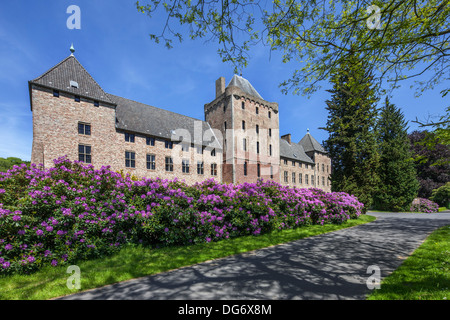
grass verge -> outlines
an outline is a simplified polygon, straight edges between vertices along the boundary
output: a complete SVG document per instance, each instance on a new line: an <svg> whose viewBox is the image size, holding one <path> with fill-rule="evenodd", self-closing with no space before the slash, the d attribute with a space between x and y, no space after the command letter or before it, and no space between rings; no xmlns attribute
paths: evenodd
<svg viewBox="0 0 450 320"><path fill-rule="evenodd" d="M66 273L67 266L49 267L44 268L38 272L28 275L16 275L0 278L0 300L43 300L70 294L118 282L162 272L210 260L224 257L292 241L363 224L376 220L375 216L363 215L356 219L349 220L341 225L312 225L288 230L276 231L258 236L248 236L215 242L198 244L189 246L167 247L156 249L140 246L126 246L118 253L104 258L87 261L81 261L77 264L81 271L81 290L75 290L68 289L66 284L70 274Z"/></svg>
<svg viewBox="0 0 450 320"><path fill-rule="evenodd" d="M380 289L374 291L368 296L367 300L437 300L450 299L450 224L437 230L432 233L419 248L415 250L413 254L404 261L400 267L382 281Z"/></svg>

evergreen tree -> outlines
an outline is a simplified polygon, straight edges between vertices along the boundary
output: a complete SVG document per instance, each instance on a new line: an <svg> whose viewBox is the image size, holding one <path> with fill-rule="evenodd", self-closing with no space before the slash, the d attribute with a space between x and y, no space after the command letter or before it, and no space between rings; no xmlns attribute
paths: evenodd
<svg viewBox="0 0 450 320"><path fill-rule="evenodd" d="M416 172L412 154L410 150L410 144L407 132L407 123L400 109L390 102L386 97L385 104L382 108L377 128L378 142L380 157L380 164L378 172L380 177L381 182L377 193L374 198L374 206L378 209L392 211L405 211L409 210L411 203L416 196L419 188L419 183L416 177Z"/></svg>
<svg viewBox="0 0 450 320"><path fill-rule="evenodd" d="M342 191L355 195L365 206L366 210L371 207L374 194L379 183L378 173L379 156L377 152L376 136L374 130L377 114L376 104L378 100L375 88L371 81L373 77L372 71L366 62L360 59L354 54L340 65L339 70L330 78L334 88L328 91L332 93L331 100L327 100L327 109L329 113L325 130L329 131L329 136L324 145L332 161L331 183L333 191Z"/></svg>

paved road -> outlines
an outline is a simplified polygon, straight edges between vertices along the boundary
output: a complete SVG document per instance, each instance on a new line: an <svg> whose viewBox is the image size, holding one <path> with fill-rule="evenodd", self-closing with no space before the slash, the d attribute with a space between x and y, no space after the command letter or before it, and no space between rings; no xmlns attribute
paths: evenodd
<svg viewBox="0 0 450 320"><path fill-rule="evenodd" d="M195 300L199 299L208 300L247 300L256 299L279 300L302 299L314 300L319 299L364 299L370 291L366 284L368 278L367 267L374 265L380 267L382 279L397 268L407 256L415 250L431 232L442 226L450 224L450 212L435 214L389 213L370 213L377 217L376 221L363 225L255 251L248 253L220 259L151 276L132 280L64 297L64 299L118 299Z"/></svg>

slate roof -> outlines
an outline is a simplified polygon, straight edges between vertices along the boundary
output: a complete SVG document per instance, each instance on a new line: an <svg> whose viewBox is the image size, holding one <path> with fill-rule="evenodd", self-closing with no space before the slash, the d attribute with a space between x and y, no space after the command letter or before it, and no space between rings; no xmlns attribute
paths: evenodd
<svg viewBox="0 0 450 320"><path fill-rule="evenodd" d="M307 152L315 151L323 153L326 153L325 149L322 146L309 132L299 141L299 143L302 147L303 146L304 151Z"/></svg>
<svg viewBox="0 0 450 320"><path fill-rule="evenodd" d="M73 55L71 55L59 63L37 78L28 82L31 84L37 84L46 87L62 91L111 104L113 103L105 92ZM71 86L71 81L78 83L78 88Z"/></svg>
<svg viewBox="0 0 450 320"><path fill-rule="evenodd" d="M236 86L240 88L241 90L250 95L258 98L262 100L264 100L261 96L256 90L250 83L248 80L240 76L236 75L234 75L227 87L232 86Z"/></svg>
<svg viewBox="0 0 450 320"><path fill-rule="evenodd" d="M221 145L217 138L203 141L205 132L211 130L210 134L206 135L209 137L214 137L213 131L207 122L141 103L121 97L109 94L109 98L116 104L116 127L117 129L170 139L174 141L182 141L184 137L190 139L191 143L198 145L208 146L221 149ZM201 129L201 136L197 137L194 131L197 128Z"/></svg>
<svg viewBox="0 0 450 320"><path fill-rule="evenodd" d="M286 140L282 139L280 139L280 157L286 158L290 159L304 162L314 164L314 161L306 154L304 149L303 149L302 145L293 142L292 141L290 145Z"/></svg>

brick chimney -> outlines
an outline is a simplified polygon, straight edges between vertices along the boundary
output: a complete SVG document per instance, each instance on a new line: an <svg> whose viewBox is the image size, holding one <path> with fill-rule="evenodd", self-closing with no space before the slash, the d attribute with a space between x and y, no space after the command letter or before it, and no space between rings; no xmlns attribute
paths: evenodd
<svg viewBox="0 0 450 320"><path fill-rule="evenodd" d="M225 92L225 79L224 77L220 77L220 78L216 80L215 84L216 90L216 98L218 97Z"/></svg>
<svg viewBox="0 0 450 320"><path fill-rule="evenodd" d="M286 140L290 145L291 143L291 135L290 133L282 136L281 135L281 139L282 139Z"/></svg>

